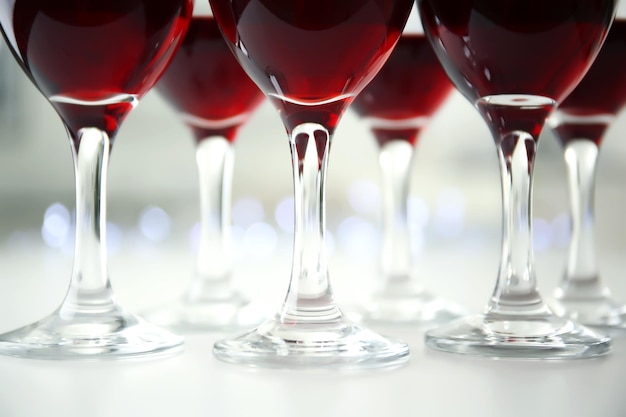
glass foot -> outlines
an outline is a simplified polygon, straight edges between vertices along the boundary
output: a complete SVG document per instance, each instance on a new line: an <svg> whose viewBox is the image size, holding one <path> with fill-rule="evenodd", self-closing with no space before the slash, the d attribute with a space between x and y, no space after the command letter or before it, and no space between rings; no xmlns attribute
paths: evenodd
<svg viewBox="0 0 626 417"><path fill-rule="evenodd" d="M259 323L268 314L260 308L256 307L240 297L233 297L229 299L190 301L184 299L163 308L147 312L143 316L146 320L157 325L162 326L181 333L249 328Z"/></svg>
<svg viewBox="0 0 626 417"><path fill-rule="evenodd" d="M464 315L462 309L454 304L425 292L405 294L399 294L383 292L374 296L367 304L362 314L361 319L367 322L385 324L413 324L423 326L427 326L451 321Z"/></svg>
<svg viewBox="0 0 626 417"><path fill-rule="evenodd" d="M558 316L568 318L584 325L620 329L626 329L626 304L623 304L609 297L603 297L601 298L575 299L556 299L551 305L551 310Z"/></svg>
<svg viewBox="0 0 626 417"><path fill-rule="evenodd" d="M324 322L293 323L280 321L279 316L263 323L257 328L241 336L216 342L213 351L217 358L226 362L256 366L269 367L355 369L399 366L408 359L409 350L408 345L400 341L388 339L370 330L361 327L342 317L336 320Z"/></svg>
<svg viewBox="0 0 626 417"><path fill-rule="evenodd" d="M475 315L456 320L446 325L426 332L425 341L428 347L443 351L479 356L539 359L557 359L594 357L608 353L612 344L610 337L598 334L591 330L570 320L549 315L536 317L481 315Z"/></svg>
<svg viewBox="0 0 626 417"><path fill-rule="evenodd" d="M105 315L91 314L75 314L67 318L58 311L37 322L0 335L0 354L17 357L58 360L69 359L116 359L173 354L182 349L183 338L153 325L136 316L117 310L114 315L109 312Z"/></svg>

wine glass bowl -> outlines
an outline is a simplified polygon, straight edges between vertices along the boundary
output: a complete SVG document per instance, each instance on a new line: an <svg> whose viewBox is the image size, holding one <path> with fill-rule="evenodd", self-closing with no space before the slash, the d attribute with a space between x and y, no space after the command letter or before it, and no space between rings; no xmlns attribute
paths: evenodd
<svg viewBox="0 0 626 417"><path fill-rule="evenodd" d="M447 321L460 315L462 311L459 307L428 292L415 274L407 209L411 172L414 160L414 151L423 130L452 92L453 87L420 27L418 20L409 18L409 22L392 53L381 70L357 97L351 107L369 126L378 146L382 194L382 243L378 275L380 279L377 289L357 314L369 322L394 323L413 323L423 325Z"/></svg>
<svg viewBox="0 0 626 417"><path fill-rule="evenodd" d="M405 343L385 338L348 320L335 303L329 277L325 248L325 178L332 136L343 113L361 89L371 80L387 58L401 33L412 6L411 0L328 0L314 1L310 0L248 1L212 0L210 4L219 26L241 65L277 109L288 134L291 152L295 194L295 227L291 279L284 302L276 314L256 328L240 336L215 342L213 352L219 359L229 362L259 366L314 366L351 367L385 366L406 360L409 348Z"/></svg>
<svg viewBox="0 0 626 417"><path fill-rule="evenodd" d="M343 111L347 100L351 100L371 79L384 63L396 42L399 26L395 23L406 19L400 11L406 2L399 6L371 1L351 0L340 5L333 0L325 0L318 2L296 1L294 5L284 2L268 5L256 1L248 4L210 2L227 41L232 45L239 62L259 87L271 100L290 129L306 120L310 122L326 121L330 129L334 128L339 119L338 112ZM283 40L279 49L270 39ZM313 117L321 120L308 120ZM392 30L386 25L393 25Z"/></svg>
<svg viewBox="0 0 626 417"><path fill-rule="evenodd" d="M425 31L450 78L457 88L477 109L491 130L498 153L501 177L503 212L503 233L500 266L495 289L483 313L459 319L426 332L426 344L432 348L451 352L494 357L555 358L586 358L608 353L612 340L566 318L555 316L543 300L537 288L532 243L532 190L533 170L539 136L548 118L557 106L574 88L590 67L600 48L615 14L616 2L612 0L559 0L548 2L536 0L478 0L474 1L418 0L418 8Z"/></svg>
<svg viewBox="0 0 626 417"><path fill-rule="evenodd" d="M0 17L1 30L14 56L26 74L57 111L69 134L76 178L76 231L74 265L69 289L61 306L53 313L37 322L0 335L0 354L46 359L74 359L119 358L173 353L181 349L183 339L147 322L119 306L115 299L106 267L106 185L108 162L115 136L123 120L139 100L155 83L178 46L187 27L191 13L191 0L91 0L69 4L61 1L17 1L3 1Z"/></svg>
<svg viewBox="0 0 626 417"><path fill-rule="evenodd" d="M602 280L596 256L594 229L594 197L597 162L604 135L626 102L626 80L623 75L626 70L626 19L624 6L620 6L615 20L610 29L605 42L590 70L574 90L561 104L550 120L550 125L563 150L567 170L570 199L571 233L568 258L562 279L555 292L555 299L550 305L557 315L570 318L586 325L619 328L626 328L626 305L612 297L609 287Z"/></svg>
<svg viewBox="0 0 626 417"><path fill-rule="evenodd" d="M508 0L504 9L501 3L494 0L483 0L475 2L465 0L455 4L447 1L435 2L418 2L423 25L444 68L457 89L472 103L483 97L499 94L521 94L547 97L559 103L568 95L585 74L599 51L614 13L615 2L602 0L586 1L556 0L549 4L536 0ZM434 14L440 20L432 21Z"/></svg>
<svg viewBox="0 0 626 417"><path fill-rule="evenodd" d="M150 321L182 332L234 328L252 325L261 321L250 310L249 302L231 285L232 269L230 238L230 201L235 139L240 128L265 97L239 65L223 38L211 13L208 2L200 0L195 5L191 23L180 48L155 88L175 110L194 137L200 190L200 232L195 275L181 299L174 303L149 312L145 315Z"/></svg>

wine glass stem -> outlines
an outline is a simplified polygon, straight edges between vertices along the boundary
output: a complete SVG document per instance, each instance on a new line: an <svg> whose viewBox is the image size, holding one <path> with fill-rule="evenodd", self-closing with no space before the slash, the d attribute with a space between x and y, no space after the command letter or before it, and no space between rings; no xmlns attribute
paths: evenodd
<svg viewBox="0 0 626 417"><path fill-rule="evenodd" d="M322 125L315 123L303 123L295 127L289 134L294 182L295 227L292 272L288 292L280 314L282 321L315 322L326 322L337 318L342 315L334 302L332 290L329 281L325 243L325 179L327 167L327 161L331 140L330 132Z"/></svg>
<svg viewBox="0 0 626 417"><path fill-rule="evenodd" d="M232 143L222 136L211 136L198 141L196 147L196 154L200 191L200 234L196 268L196 275L186 295L188 301L204 301L228 298L231 294L230 279L231 272L230 219L231 186L234 155Z"/></svg>
<svg viewBox="0 0 626 417"><path fill-rule="evenodd" d="M565 296L575 296L577 291L583 291L587 296L595 288L599 294L603 291L598 272L594 242L594 202L595 180L598 151L598 147L593 141L582 139L570 141L566 144L564 153L567 171L570 196L571 226L571 236L567 267L564 280L561 286Z"/></svg>
<svg viewBox="0 0 626 417"><path fill-rule="evenodd" d="M536 314L546 309L537 289L533 255L531 222L532 218L532 174L536 150L536 141L530 134L518 130L502 135L498 145L498 153L500 166L503 204L503 235L501 260L497 284L487 310L489 314Z"/></svg>
<svg viewBox="0 0 626 417"><path fill-rule="evenodd" d="M73 152L76 184L76 224L74 265L69 289L60 311L61 315L69 318L78 313L89 314L89 313L100 314L115 310L116 306L107 271L106 232L106 186L108 165L111 148L111 139L107 133L97 128L89 127L78 130L76 137L71 138Z"/></svg>
<svg viewBox="0 0 626 417"><path fill-rule="evenodd" d="M380 148L379 163L381 168L382 184L382 224L383 234L381 260L381 270L387 286L406 286L410 282L412 263L410 240L407 217L407 208L410 178L410 173L414 151L414 147L408 142L403 140L395 140L384 143Z"/></svg>

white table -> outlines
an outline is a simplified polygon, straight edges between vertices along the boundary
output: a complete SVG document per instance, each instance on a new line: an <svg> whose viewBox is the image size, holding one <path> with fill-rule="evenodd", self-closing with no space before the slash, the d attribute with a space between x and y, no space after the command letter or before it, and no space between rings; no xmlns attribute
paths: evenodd
<svg viewBox="0 0 626 417"><path fill-rule="evenodd" d="M424 348L422 331L414 327L380 328L385 334L401 338L410 344L411 360L402 368L347 373L328 371L303 371L268 369L252 369L220 362L211 355L212 343L223 335L203 334L187 336L185 351L175 356L147 361L78 362L29 360L0 356L0 417L145 417L296 417L373 416L416 417L526 417L530 416L623 417L626 413L626 337L615 339L613 352L606 357L588 360L544 361L522 360L491 360L441 353ZM69 258L53 267L55 261L40 262L48 256L40 251L4 259L0 295L4 311L0 318L1 331L36 317L52 307L62 294L67 277ZM170 273L181 268L187 258L183 254L178 258L161 257L161 261L172 265L138 263L133 271L134 262L113 258L118 293L127 306L141 308L140 301L146 298L136 285L146 283L141 279L130 279L140 268L149 273L144 279L154 280L158 270L174 289L186 283ZM478 304L489 295L485 291L493 282L475 286L478 295L458 289ZM47 285L35 272L42 267L57 272ZM480 261L475 267L495 271ZM475 275L475 271L466 270L467 275ZM445 282L437 290L445 291ZM165 292L161 298L172 295Z"/></svg>

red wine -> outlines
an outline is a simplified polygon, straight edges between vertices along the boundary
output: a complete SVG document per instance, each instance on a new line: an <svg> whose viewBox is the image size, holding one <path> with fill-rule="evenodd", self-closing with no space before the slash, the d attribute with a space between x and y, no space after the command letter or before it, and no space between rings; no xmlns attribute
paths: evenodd
<svg viewBox="0 0 626 417"><path fill-rule="evenodd" d="M264 98L263 94L242 69L224 40L213 17L193 17L182 44L172 61L157 85L157 89L175 109L183 115L183 119L193 130L197 140L216 135L224 137L232 141L238 128L248 115Z"/></svg>
<svg viewBox="0 0 626 417"><path fill-rule="evenodd" d="M556 131L559 138L563 144L575 139L586 139L591 140L600 145L604 132L612 119L623 107L626 103L626 20L618 19L612 25L604 44L592 66L581 82L559 107Z"/></svg>
<svg viewBox="0 0 626 417"><path fill-rule="evenodd" d="M376 76L357 97L351 106L360 116L370 118L379 122L373 124L372 129L380 145L392 140L405 140L414 144L420 129L428 118L440 107L451 91L453 87L425 36L416 34L406 34L401 36L390 57Z"/></svg>
<svg viewBox="0 0 626 417"><path fill-rule="evenodd" d="M514 94L541 96L561 102L582 78L594 59L610 25L615 9L616 0L417 0L424 28L451 79L459 90L472 102L489 95Z"/></svg>
<svg viewBox="0 0 626 417"><path fill-rule="evenodd" d="M332 131L345 108L378 71L390 53L405 25L414 0L210 0L212 10L227 40L232 46L245 70L277 107L288 130L304 122L320 123Z"/></svg>
<svg viewBox="0 0 626 417"><path fill-rule="evenodd" d="M106 130L111 136L115 133L121 121L137 100L154 85L181 41L191 16L193 0L16 0L0 11L0 21L4 36L21 66L34 83L51 102L74 135L82 127L95 127Z"/></svg>

